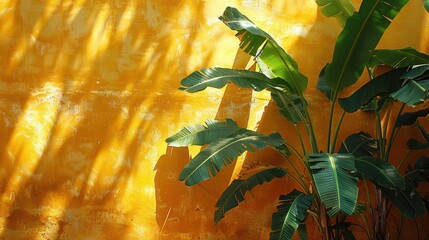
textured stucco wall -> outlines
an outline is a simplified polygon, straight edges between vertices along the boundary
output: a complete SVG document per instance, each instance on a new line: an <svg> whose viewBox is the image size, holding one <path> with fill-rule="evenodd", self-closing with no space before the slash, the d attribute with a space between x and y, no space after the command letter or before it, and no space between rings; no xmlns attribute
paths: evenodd
<svg viewBox="0 0 429 240"><path fill-rule="evenodd" d="M335 21L321 16L314 2L309 0L244 0L240 1L194 0L114 0L12 1L0 1L0 238L11 239L266 239L269 233L270 215L275 208L277 195L289 191L293 184L289 178L275 181L266 186L270 194L256 189L239 208L231 211L222 222L215 226L212 220L214 204L224 188L240 168L240 164L226 168L217 179L189 188L177 180L178 173L187 161L190 154L194 155L198 149L167 149L164 139L190 123L202 123L209 118L234 118L242 125L267 133L283 128L282 134L288 135L286 124L268 101L269 96L264 93L253 95L248 91L239 90L230 85L226 91L212 90L192 95L178 91L179 80L198 68L216 66L244 68L246 59L237 50L235 35L216 19L228 5L237 7L272 35L296 58L301 71L310 78L309 100L315 102L323 97L314 90L314 82L320 70L331 58L334 40L341 30ZM428 22L420 0L411 0L383 39L381 47L397 48L411 46L428 53ZM274 153L266 151L261 154L249 155L246 160L276 161ZM318 104L314 104L311 110L320 114L316 118L317 126L323 126L326 113ZM372 126L361 116L361 126L370 130ZM357 129L356 122L347 125L351 133Z"/></svg>

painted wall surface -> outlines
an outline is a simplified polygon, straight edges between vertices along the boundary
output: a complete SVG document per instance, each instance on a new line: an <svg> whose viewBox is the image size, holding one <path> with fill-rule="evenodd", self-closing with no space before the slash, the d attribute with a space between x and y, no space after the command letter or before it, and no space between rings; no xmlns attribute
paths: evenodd
<svg viewBox="0 0 429 240"><path fill-rule="evenodd" d="M248 57L237 51L238 43L233 32L217 20L227 5L237 7L257 24L273 35L297 61L301 71L311 79L307 93L320 135L324 135L327 111L321 108L328 104L314 87L320 69L331 59L334 40L341 30L335 21L321 16L313 0L244 0L240 1L196 0L61 0L30 0L12 1L0 1L0 238L9 239L267 239L271 218L278 194L289 192L294 185L289 178L277 180L247 195L248 201L228 213L225 219L215 226L213 222L214 205L224 188L239 171L243 161L278 161L275 154L269 151L249 155L237 163L223 170L218 178L190 188L177 180L180 170L199 149L167 148L164 139L190 123L202 123L207 119L234 118L243 126L248 126L263 133L279 131L292 142L296 137L287 130L291 128L275 110L266 93L256 94L230 86L225 90L209 90L195 95L178 91L179 80L196 69L214 66L244 68ZM419 0L411 0L382 40L380 47L389 48L413 47L429 53L428 19ZM358 123L345 120L347 132L373 128L367 116L362 114Z"/></svg>

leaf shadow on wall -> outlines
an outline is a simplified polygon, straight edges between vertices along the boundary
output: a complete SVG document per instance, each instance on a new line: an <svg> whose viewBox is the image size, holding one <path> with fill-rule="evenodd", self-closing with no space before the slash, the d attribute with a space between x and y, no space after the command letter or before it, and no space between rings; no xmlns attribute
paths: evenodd
<svg viewBox="0 0 429 240"><path fill-rule="evenodd" d="M182 97L170 93L179 86L169 83L169 78L176 78L190 64L187 55L193 52L193 39L197 38L201 25L191 19L185 21L179 17L183 7L182 1L168 1L168 4L158 5L147 2L125 1L96 2L87 0L76 6L68 1L60 1L54 7L45 2L24 0L10 6L2 18L10 20L13 27L0 29L5 36L13 36L8 43L2 63L7 71L3 72L0 98L4 104L5 117L11 126L1 126L1 174L0 187L2 199L0 211L4 227L0 236L7 238L21 237L30 238L42 233L49 238L65 238L98 236L102 238L122 238L128 234L139 237L139 225L144 225L140 217L152 209L149 202L153 181L151 177L153 147L159 140L158 121L167 112L173 120L179 117ZM203 1L197 1L185 7L193 10L195 19L202 19ZM182 34L190 38L177 48L177 36ZM212 52L206 51L200 62L210 61ZM177 62L171 62L172 53L177 53Z"/></svg>

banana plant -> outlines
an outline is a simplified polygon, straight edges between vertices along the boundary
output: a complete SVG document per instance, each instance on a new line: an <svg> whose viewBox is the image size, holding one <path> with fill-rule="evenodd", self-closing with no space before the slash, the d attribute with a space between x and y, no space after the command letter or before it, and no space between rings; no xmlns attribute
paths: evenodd
<svg viewBox="0 0 429 240"><path fill-rule="evenodd" d="M395 128L392 136L387 136L387 125L381 125L380 112L391 109L394 102L401 102L405 105L413 106L421 104L427 100L429 85L429 56L410 48L395 50L377 50L376 46L386 30L399 12L406 4L408 0L364 0L357 11L350 0L315 0L324 15L335 18L343 29L336 42L332 60L321 72L317 87L328 96L331 104L327 137L328 142L318 142L307 100L304 94L309 79L299 71L297 62L278 44L273 37L257 26L236 8L228 7L219 19L235 33L240 42L239 47L252 56L258 67L256 71L221 68L208 68L195 71L181 81L181 90L193 93L209 88L222 88L229 84L258 91L269 91L280 113L294 125L301 124L308 138L303 138L298 127L297 131L302 149L298 151L295 143L289 143L278 133L266 135L241 127L231 118L224 121L207 120L205 124L188 125L166 140L169 146L183 147L192 145L205 146L183 169L178 179L191 186L214 177L225 167L246 151L257 151L269 147L277 151L288 164L288 169L263 163L254 164L243 171L239 178L232 181L219 198L213 220L217 223L227 215L228 211L238 206L245 198L245 194L258 186L278 178L291 177L300 188L280 196L276 212L272 216L270 240L281 240L292 239L296 231L303 240L307 237L305 224L309 216L315 218L322 239L353 239L353 233L349 227L356 224L347 220L347 216L360 215L364 218L365 205L358 202L359 190L358 181L372 182L384 200L381 204L394 204L405 216L414 218L425 212L423 199L416 190L417 183L428 180L428 158L423 156L414 166L408 165L406 176L398 174L403 162L394 167L389 160L389 154L401 126L418 126L427 142L411 141L409 148L421 149L429 147L429 135L418 123L418 119L424 117L429 113L429 109L405 114L402 109L395 120ZM354 134L343 140L340 148L336 149L339 131L344 114L351 114L360 109L373 112L377 125L376 138L364 132ZM340 91L357 83L366 68L372 79L348 98L337 98ZM385 231L370 227L367 223L366 232L369 238L378 239L385 236ZM300 164L307 170L304 176L290 160L292 156L301 159ZM392 70L376 77L376 70L378 65L390 65ZM340 107L344 109L339 121L334 124L334 109ZM372 223L384 219L372 217ZM327 145L325 152L318 147Z"/></svg>

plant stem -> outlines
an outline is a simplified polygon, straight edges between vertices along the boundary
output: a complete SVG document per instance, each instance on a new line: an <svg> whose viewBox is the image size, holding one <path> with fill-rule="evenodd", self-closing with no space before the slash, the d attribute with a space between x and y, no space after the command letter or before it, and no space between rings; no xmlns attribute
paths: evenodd
<svg viewBox="0 0 429 240"><path fill-rule="evenodd" d="M312 147L312 151L317 153L318 152L319 152L317 141L315 134L315 133L312 121L311 116L308 110L307 104L305 102L305 109L304 107L305 114L306 114L308 118L308 122L310 129L310 142Z"/></svg>
<svg viewBox="0 0 429 240"><path fill-rule="evenodd" d="M366 190L368 202L370 210L370 214L371 226L373 226L372 231L370 231L368 225L367 227L369 232L375 233L373 232L375 232L374 225L375 227L374 220L374 214L372 204L368 187L366 180L364 178L363 182L364 180L364 185ZM367 223L366 224L367 226Z"/></svg>
<svg viewBox="0 0 429 240"><path fill-rule="evenodd" d="M333 153L334 152L336 143L338 136L341 125L345 115L346 111L344 110L341 115L336 128L332 142L329 149L329 153Z"/></svg>
<svg viewBox="0 0 429 240"><path fill-rule="evenodd" d="M297 124L294 124L295 128L296 131L300 141L303 153L303 155L306 155L307 154L305 146L303 140L302 136L297 126Z"/></svg>
<svg viewBox="0 0 429 240"><path fill-rule="evenodd" d="M321 220L317 213L309 209L309 210L306 211L316 220L316 221L318 225L319 229L323 234L324 230L324 229L321 223Z"/></svg>
<svg viewBox="0 0 429 240"><path fill-rule="evenodd" d="M367 221L364 215L363 214L359 214L363 220L365 224L366 229L364 228L366 234L369 240L371 239L370 236L370 229Z"/></svg>
<svg viewBox="0 0 429 240"><path fill-rule="evenodd" d="M410 149L401 160L399 164L396 169L399 171L405 161L410 155L410 154L414 151Z"/></svg>
<svg viewBox="0 0 429 240"><path fill-rule="evenodd" d="M303 159L302 155L298 152L299 151L295 149L297 148L295 148L291 145L286 143L284 144L289 148L301 159Z"/></svg>
<svg viewBox="0 0 429 240"><path fill-rule="evenodd" d="M300 173L295 166L286 155L282 154L283 158L287 161L299 178L295 178L292 174L289 174L294 181L301 186L306 193L307 194L311 193L309 186L306 183L303 177ZM306 164L303 165L307 166Z"/></svg>
<svg viewBox="0 0 429 240"><path fill-rule="evenodd" d="M334 96L331 103L330 110L329 124L328 131L327 147L327 151L328 153L330 152L331 140L331 133L332 129L333 119L335 104L337 96L337 91L335 91L334 94Z"/></svg>
<svg viewBox="0 0 429 240"><path fill-rule="evenodd" d="M401 128L401 126L398 127L394 126L393 132L392 133L388 142L386 156L387 160L388 159L390 155L390 151L393 144L396 138L398 133ZM395 126L396 124L396 122L398 118L402 113L405 107L405 103L403 103L395 119Z"/></svg>

